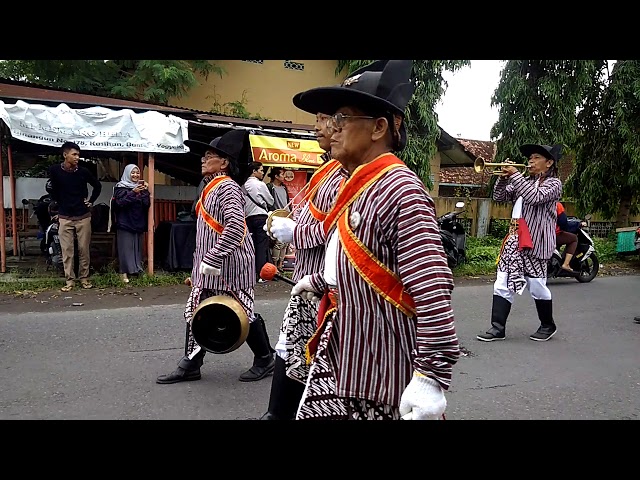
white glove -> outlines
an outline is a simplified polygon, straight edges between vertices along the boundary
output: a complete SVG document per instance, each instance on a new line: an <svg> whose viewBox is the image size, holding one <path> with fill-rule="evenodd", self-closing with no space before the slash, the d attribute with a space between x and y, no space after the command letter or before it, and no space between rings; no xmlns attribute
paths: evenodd
<svg viewBox="0 0 640 480"><path fill-rule="evenodd" d="M402 395L399 410L403 420L440 420L445 411L447 403L442 389L436 381L415 371L412 379L405 389Z"/></svg>
<svg viewBox="0 0 640 480"><path fill-rule="evenodd" d="M277 217L273 216L271 220L271 225L270 232L267 232L269 236L270 236L283 243L291 243L293 239L293 231L296 226L296 222L291 219L287 217ZM266 223L264 229L266 230Z"/></svg>
<svg viewBox="0 0 640 480"><path fill-rule="evenodd" d="M308 301L319 302L320 298L319 294L315 292L312 286L310 280L312 275L305 275L298 281L291 291L291 295L292 297L297 295L304 299Z"/></svg>
<svg viewBox="0 0 640 480"><path fill-rule="evenodd" d="M221 274L221 269L214 267L213 267L209 265L204 262L201 262L199 266L199 273L202 275L212 275L217 276Z"/></svg>

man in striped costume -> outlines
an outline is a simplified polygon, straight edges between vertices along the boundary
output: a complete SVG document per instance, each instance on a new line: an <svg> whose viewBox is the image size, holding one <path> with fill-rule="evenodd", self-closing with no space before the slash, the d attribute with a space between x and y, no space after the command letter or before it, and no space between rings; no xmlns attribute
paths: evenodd
<svg viewBox="0 0 640 480"><path fill-rule="evenodd" d="M328 115L314 112L309 113L316 113L315 133L320 147L327 152L322 155L324 163L315 172L308 184L299 209L294 213L294 220L282 217L273 217L271 225L271 230L268 234L282 243L291 243L296 250L296 260L292 279L297 282L305 275L322 271L324 262L324 235L321 222L326 216L337 193L339 182L343 178L339 173L340 163L330 158L330 135L327 130ZM260 420L290 420L294 419L304 388L308 376L309 366L306 360L306 345L316 329L317 324L318 304L298 296L292 296L286 308L276 349L277 355L268 408ZM296 104L299 94L292 100Z"/></svg>
<svg viewBox="0 0 640 480"><path fill-rule="evenodd" d="M332 209L322 223L327 242L324 271L305 276L292 288L292 295L321 295L318 329L308 344L308 352L313 361L296 419L441 419L446 407L445 391L449 388L453 367L460 355L451 302L453 279L441 244L434 203L420 179L391 152L400 150L404 137L404 111L415 90L411 60L375 61L353 73L340 86L317 88L303 92L299 103L308 111L325 111L333 115L330 120L332 156L341 162L344 178Z"/></svg>
<svg viewBox="0 0 640 480"><path fill-rule="evenodd" d="M184 141L192 154L201 155L202 173L207 180L196 209L197 216L196 241L191 278L192 289L185 310L186 329L185 352L175 372L157 377L157 383L166 384L201 379L200 371L206 351L195 342L191 329L192 316L199 303L207 298L218 295L227 295L240 302L247 315L250 325L246 342L254 354L254 365L239 377L241 381L257 381L273 371L274 363L273 353L262 317L254 312L255 262L253 241L247 231L244 215L244 197L241 189L244 163L248 157L248 131L232 130L208 144L191 140Z"/></svg>
<svg viewBox="0 0 640 480"><path fill-rule="evenodd" d="M529 176L525 177L513 166L503 166L501 175L494 187L493 200L500 202L510 201L514 203L511 225L500 252L496 279L494 283L491 319L491 327L486 333L477 335L477 340L486 341L505 340L505 325L516 293L522 294L526 287L534 300L541 325L529 338L535 341L548 341L557 331L552 312L552 295L546 284L548 260L552 257L556 244L557 203L562 195L562 184L558 177L558 169L557 164L560 157L560 146L527 144L520 147L520 151L528 160Z"/></svg>

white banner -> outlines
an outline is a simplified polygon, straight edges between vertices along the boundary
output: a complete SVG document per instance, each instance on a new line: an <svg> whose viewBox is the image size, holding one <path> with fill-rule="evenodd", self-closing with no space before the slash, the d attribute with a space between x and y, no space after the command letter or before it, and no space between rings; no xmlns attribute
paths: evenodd
<svg viewBox="0 0 640 480"><path fill-rule="evenodd" d="M32 143L59 147L66 141L75 142L82 150L97 151L114 151L172 153L188 153L188 148L183 144L188 138L188 121L172 115L168 116L156 111L137 113L130 109L114 110L99 106L82 109L72 109L64 103L54 107L37 104L29 104L19 100L14 104L6 104L0 100L0 118L9 128L13 138Z"/></svg>

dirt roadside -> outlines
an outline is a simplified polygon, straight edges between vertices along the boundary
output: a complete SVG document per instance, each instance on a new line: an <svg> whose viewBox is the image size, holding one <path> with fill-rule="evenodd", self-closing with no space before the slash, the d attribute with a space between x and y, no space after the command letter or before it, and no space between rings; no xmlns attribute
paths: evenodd
<svg viewBox="0 0 640 480"><path fill-rule="evenodd" d="M12 294L0 294L0 314L15 313L40 312L67 310L71 311L116 308L124 308L136 306L156 306L180 304L185 304L190 289L185 285L146 287L140 288L125 286L118 288L84 290L78 287L71 292L62 292L58 290L52 290L37 292L27 290L16 292ZM291 286L280 280L256 285L255 294L256 300L275 298L282 298L290 293ZM456 279L456 285L491 283L494 279L490 277L479 277L464 279Z"/></svg>
<svg viewBox="0 0 640 480"><path fill-rule="evenodd" d="M180 304L185 304L190 289L185 285L174 286L150 287L139 288L128 286L120 288L97 289L85 290L77 288L71 292L62 292L58 290L52 290L40 292L26 291L16 292L12 294L0 294L0 314L13 313L40 312L67 310L89 310L115 308L124 308L136 306L156 306ZM281 281L273 281L256 285L255 294L256 300L263 300L271 298L281 298L289 294L291 289L290 285ZM638 269L610 264L600 268L599 276L624 275L638 275ZM495 279L495 275L472 277L455 277L455 286L492 284Z"/></svg>

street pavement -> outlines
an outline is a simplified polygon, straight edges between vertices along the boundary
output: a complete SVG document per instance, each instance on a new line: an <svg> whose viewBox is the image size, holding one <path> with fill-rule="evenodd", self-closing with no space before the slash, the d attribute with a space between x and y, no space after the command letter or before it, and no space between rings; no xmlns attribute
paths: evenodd
<svg viewBox="0 0 640 480"><path fill-rule="evenodd" d="M241 383L237 377L251 365L252 355L246 344L226 355L207 354L200 381L163 385L155 384L155 376L173 371L182 354L184 342L183 305L119 308L116 302L111 309L0 314L0 419L206 419L241 420L259 417L267 407L272 377L257 382ZM554 315L560 331L548 342L533 342L528 337L539 326L534 304L527 292L517 297L507 324L507 340L485 344L474 337L488 328L492 293L492 284L457 286L453 296L457 332L466 355L455 365L452 385L447 395L447 419L640 419L640 326L632 321L640 312L640 276L599 277L585 285L568 278L549 281L554 298ZM256 299L256 310L264 316L274 345L287 298L285 294L277 298Z"/></svg>

